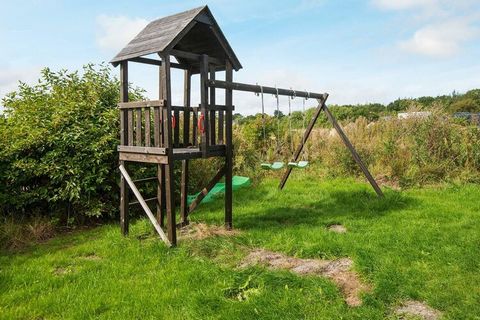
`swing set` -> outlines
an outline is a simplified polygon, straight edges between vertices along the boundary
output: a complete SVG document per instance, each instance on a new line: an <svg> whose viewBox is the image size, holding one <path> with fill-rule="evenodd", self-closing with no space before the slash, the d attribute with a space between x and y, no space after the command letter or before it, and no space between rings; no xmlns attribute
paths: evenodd
<svg viewBox="0 0 480 320"><path fill-rule="evenodd" d="M233 71L241 70L242 66L207 6L204 6L152 21L110 61L115 66L120 66L120 101L118 105L120 117L120 144L117 149L119 153L120 185L120 222L122 234L127 235L129 230L129 205L141 205L162 240L171 247L177 243L176 229L189 224L189 216L216 185L224 178L225 184L225 227L230 230L233 225L232 211L233 187L233 143L232 139L233 109L233 91L245 91L262 94L262 114L264 114L263 94L274 94L277 100L277 113L279 113L279 96L296 97L318 100L318 106L305 130L301 141L287 165L279 186L280 190L284 187L293 168L306 168L309 162L301 158L302 152L319 115L323 111L333 126L378 195L382 197L382 192L339 125L325 104L329 94L298 91L233 82ZM146 64L158 68L159 80L159 100L129 101L129 68L132 63ZM223 158L224 162L216 173L189 203L188 196L190 161L194 159L208 159L212 157ZM172 97L172 69L182 70L184 77L183 105L174 105ZM135 165L154 165L158 171L155 177L134 179L130 175L130 166ZM175 196L175 175L174 164L181 161L180 208L180 222L176 223ZM145 199L136 185L154 181L157 185L156 197ZM199 75L200 105L191 104L191 84L193 75ZM286 166L282 161L260 165L266 169L279 170ZM217 101L217 90L225 90L224 103ZM224 80L215 80L218 72L224 72ZM205 161L198 165L208 166L217 162ZM133 193L137 201L128 202ZM277 153L280 145L277 138Z"/></svg>
<svg viewBox="0 0 480 320"><path fill-rule="evenodd" d="M275 95L276 101L277 132L276 141L277 141L276 154L279 155L281 150L280 135L280 116L279 97L278 90L275 86L276 91ZM261 85L261 92L262 118L262 126L263 138L264 144L262 154L266 152L266 148L265 144L267 140L266 133L266 129L265 112L263 92L263 88ZM293 141L291 119L291 101L296 97L296 93L297 92L293 91L293 96L288 97L288 116L289 138L291 142L292 150L293 152ZM282 161L276 161L272 163L264 162L260 165L262 169L267 170L281 170L286 164ZM297 162L295 161L289 161L287 164L288 168L305 169L309 164L308 160L303 159ZM306 90L307 97L303 98L302 119L302 131L305 132L305 101L308 100L309 94ZM304 146L306 141L305 141L303 136L301 143Z"/></svg>

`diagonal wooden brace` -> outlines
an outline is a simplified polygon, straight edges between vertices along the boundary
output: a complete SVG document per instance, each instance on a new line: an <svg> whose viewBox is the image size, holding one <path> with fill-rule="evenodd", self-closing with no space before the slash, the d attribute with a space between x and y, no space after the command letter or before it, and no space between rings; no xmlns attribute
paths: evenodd
<svg viewBox="0 0 480 320"><path fill-rule="evenodd" d="M305 143L309 137L317 120L328 97L328 94L324 94L322 99L318 99L319 104L307 128L304 133L304 135L301 142L298 146L291 161L293 162L297 162L301 154L304 147ZM283 189L287 181L292 170L292 168L288 167L283 176L279 185L279 189Z"/></svg>
<svg viewBox="0 0 480 320"><path fill-rule="evenodd" d="M154 226L160 237L170 248L171 244L166 235L161 228L154 216L138 189L137 189L130 176L123 165L120 165L119 169L120 169L122 175L125 179L130 188L136 197L138 201L147 215L149 219Z"/></svg>
<svg viewBox="0 0 480 320"><path fill-rule="evenodd" d="M328 108L324 104L323 108L328 118L344 143L351 153L354 159L362 171L373 188L379 197L384 197L383 193L373 177L369 171L366 165L365 165L346 135Z"/></svg>

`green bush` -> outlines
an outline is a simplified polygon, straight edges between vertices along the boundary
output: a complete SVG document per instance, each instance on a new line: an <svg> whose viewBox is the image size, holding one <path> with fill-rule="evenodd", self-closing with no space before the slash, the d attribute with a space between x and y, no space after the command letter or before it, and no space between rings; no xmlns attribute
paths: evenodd
<svg viewBox="0 0 480 320"><path fill-rule="evenodd" d="M86 64L82 73L65 71L53 72L47 68L42 71L38 83L31 86L21 82L17 90L4 97L5 117L0 126L0 182L1 190L0 205L3 212L17 215L21 212L27 215L39 212L52 215L68 213L72 217L112 215L117 202L117 152L119 119L116 105L119 100L119 81L111 75L107 66L96 67ZM136 89L131 92L131 97L137 99L141 97L141 91Z"/></svg>

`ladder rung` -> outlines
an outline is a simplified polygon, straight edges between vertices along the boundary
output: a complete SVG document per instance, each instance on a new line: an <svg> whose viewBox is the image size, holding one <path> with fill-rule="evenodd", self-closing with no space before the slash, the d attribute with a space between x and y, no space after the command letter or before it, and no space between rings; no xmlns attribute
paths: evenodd
<svg viewBox="0 0 480 320"><path fill-rule="evenodd" d="M157 180L157 177L148 177L150 178L145 178L134 180L133 181L134 183L145 182L150 181Z"/></svg>
<svg viewBox="0 0 480 320"><path fill-rule="evenodd" d="M145 202L150 202L158 199L156 198L158 197L152 197L154 198L145 199ZM133 201L135 202L130 202L129 205L133 205L138 204L140 203L137 201Z"/></svg>

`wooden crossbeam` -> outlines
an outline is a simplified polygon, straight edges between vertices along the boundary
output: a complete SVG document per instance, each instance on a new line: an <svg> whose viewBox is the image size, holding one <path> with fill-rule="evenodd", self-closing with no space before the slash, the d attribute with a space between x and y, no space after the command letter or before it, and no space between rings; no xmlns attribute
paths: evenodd
<svg viewBox="0 0 480 320"><path fill-rule="evenodd" d="M146 202L133 182L130 176L123 165L120 165L119 168L122 175L126 181L132 191L145 212L162 240L169 246L171 246L171 243L166 235L158 223Z"/></svg>
<svg viewBox="0 0 480 320"><path fill-rule="evenodd" d="M201 191L199 194L190 205L189 208L189 214L193 212L203 199L220 180L225 174L226 170L226 166L222 166L217 172L215 175Z"/></svg>

